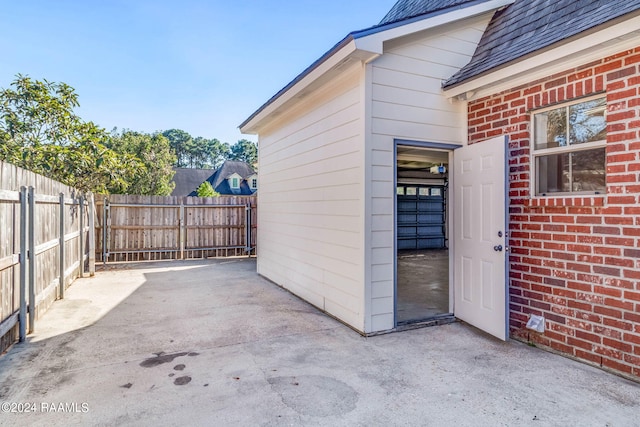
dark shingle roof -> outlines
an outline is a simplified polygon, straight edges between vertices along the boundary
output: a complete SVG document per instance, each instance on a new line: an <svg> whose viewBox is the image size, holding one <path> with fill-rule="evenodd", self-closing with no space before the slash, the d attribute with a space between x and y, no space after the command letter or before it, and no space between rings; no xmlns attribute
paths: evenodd
<svg viewBox="0 0 640 427"><path fill-rule="evenodd" d="M404 20L418 16L449 8L467 3L481 3L484 1L472 0L399 0L381 21L378 25L383 25Z"/></svg>
<svg viewBox="0 0 640 427"><path fill-rule="evenodd" d="M210 182L214 189L216 191L222 195L250 195L254 193L244 179L245 179L255 174L254 170L248 163L240 161L234 161L228 160L223 163L223 165L215 171L215 173L205 180ZM235 172L243 178L239 189L231 189L227 180L227 178L234 174Z"/></svg>
<svg viewBox="0 0 640 427"><path fill-rule="evenodd" d="M174 168L175 173L172 181L175 182L175 186L170 196L197 196L196 191L200 184L207 180L214 172L214 170L210 169L178 168Z"/></svg>
<svg viewBox="0 0 640 427"><path fill-rule="evenodd" d="M444 83L445 88L457 85L466 80L490 71L529 54L545 48L620 17L640 9L640 0L516 0L513 4L497 12L483 35L471 61L457 73Z"/></svg>

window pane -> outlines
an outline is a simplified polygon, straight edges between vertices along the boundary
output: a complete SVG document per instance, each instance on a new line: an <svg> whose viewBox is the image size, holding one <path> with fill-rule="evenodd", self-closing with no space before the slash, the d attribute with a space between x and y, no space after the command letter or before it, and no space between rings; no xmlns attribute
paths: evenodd
<svg viewBox="0 0 640 427"><path fill-rule="evenodd" d="M604 193L606 189L605 166L605 148L582 151L572 153L573 191L591 191Z"/></svg>
<svg viewBox="0 0 640 427"><path fill-rule="evenodd" d="M606 139L605 99L601 98L570 106L569 111L570 135L570 144L576 144L604 140Z"/></svg>
<svg viewBox="0 0 640 427"><path fill-rule="evenodd" d="M406 195L411 196L415 196L417 193L417 191L415 187L407 187L406 190Z"/></svg>
<svg viewBox="0 0 640 427"><path fill-rule="evenodd" d="M537 178L537 193L547 193L570 192L569 177L570 153L563 154L551 155L538 157L536 160Z"/></svg>
<svg viewBox="0 0 640 427"><path fill-rule="evenodd" d="M419 188L419 195L422 196L429 196L429 189L427 188Z"/></svg>
<svg viewBox="0 0 640 427"><path fill-rule="evenodd" d="M534 115L535 137L535 149L542 149L567 146L566 117L566 107L557 109Z"/></svg>
<svg viewBox="0 0 640 427"><path fill-rule="evenodd" d="M404 187L399 187L401 186L397 187L397 195L403 195L405 194L404 189Z"/></svg>

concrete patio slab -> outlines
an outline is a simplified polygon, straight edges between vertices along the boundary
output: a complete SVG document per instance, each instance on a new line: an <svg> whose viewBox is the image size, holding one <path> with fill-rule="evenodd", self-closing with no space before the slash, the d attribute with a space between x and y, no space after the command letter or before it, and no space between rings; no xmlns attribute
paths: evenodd
<svg viewBox="0 0 640 427"><path fill-rule="evenodd" d="M640 385L600 370L517 342L501 342L461 323L365 338L255 274L255 259L236 259L124 265L98 273L94 278L79 279L37 324L35 333L0 358L0 424L13 426L122 425L239 425L278 426L282 425L381 426L395 425L450 426L640 426Z"/></svg>

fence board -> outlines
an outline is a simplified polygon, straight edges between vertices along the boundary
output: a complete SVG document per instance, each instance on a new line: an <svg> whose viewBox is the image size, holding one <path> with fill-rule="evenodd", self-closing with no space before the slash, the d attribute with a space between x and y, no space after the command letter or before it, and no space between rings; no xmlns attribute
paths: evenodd
<svg viewBox="0 0 640 427"><path fill-rule="evenodd" d="M88 239L90 232L88 227L83 230L79 229L78 191L48 178L0 161L0 261L0 322L3 326L0 336L0 353L9 347L17 338L19 325L15 324L16 314L20 309L20 268L19 255L28 249L20 246L21 229L27 226L27 221L21 222L19 195L20 187L34 187L34 223L33 232L35 243L33 248L34 264L34 300L29 302L29 309L33 314L32 319L36 320L49 308L60 292L60 282L67 288L80 273L80 239ZM60 264L60 193L65 194L65 232L63 249L66 255L64 269Z"/></svg>
<svg viewBox="0 0 640 427"><path fill-rule="evenodd" d="M125 262L131 260L151 260L187 258L198 258L245 255L247 246L255 248L256 206L256 196L224 196L213 198L157 196L112 195L107 197L96 196L97 223L96 228L96 260L104 262ZM246 242L246 206L251 207L251 242ZM108 218L105 218L105 205L108 209ZM184 217L181 225L181 211Z"/></svg>

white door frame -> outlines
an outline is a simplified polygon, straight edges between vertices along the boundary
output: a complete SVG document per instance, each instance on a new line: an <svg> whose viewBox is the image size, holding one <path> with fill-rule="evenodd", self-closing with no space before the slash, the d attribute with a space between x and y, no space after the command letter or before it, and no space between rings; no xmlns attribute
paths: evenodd
<svg viewBox="0 0 640 427"><path fill-rule="evenodd" d="M453 151L464 146L461 144L450 144L424 141L420 141L400 139L394 139L393 163L394 165L394 184L393 188L394 194L394 207L393 211L394 229L393 247L394 265L394 327L398 327L397 316L397 303L398 297L397 293L398 285L397 240L397 198L395 193L398 185L397 178L397 154L398 146L414 147L419 148L430 149L449 152L449 164L451 164L452 156ZM453 278L452 257L449 257L449 312L454 314L453 297ZM450 235L450 231L453 224L453 220L450 214L447 220L447 226L449 230L448 234ZM450 203L451 196L449 196L447 203ZM451 185L448 189L451 190Z"/></svg>
<svg viewBox="0 0 640 427"><path fill-rule="evenodd" d="M397 242L397 198L395 194L397 186L397 154L398 146L404 146L449 151L449 158L450 180L448 200L448 212L452 212L455 207L455 184L453 180L453 174L455 150L465 146L461 144L450 144L399 139L394 139L393 159L394 163L394 184L393 188L394 194L394 240L393 244L394 264L394 327L397 327L397 291L398 287ZM504 205L505 222L504 231L505 269L504 285L505 289L504 307L505 325L505 339L508 340L509 316L509 295L508 291L509 271L510 266L508 249L509 229L508 194L508 176L507 172L508 164L507 155L508 137L503 135L504 141L505 168L504 173L504 192L505 196ZM449 312L455 314L454 257L450 255L449 260ZM449 252L453 253L455 243L453 238L454 228L454 215L448 215Z"/></svg>

